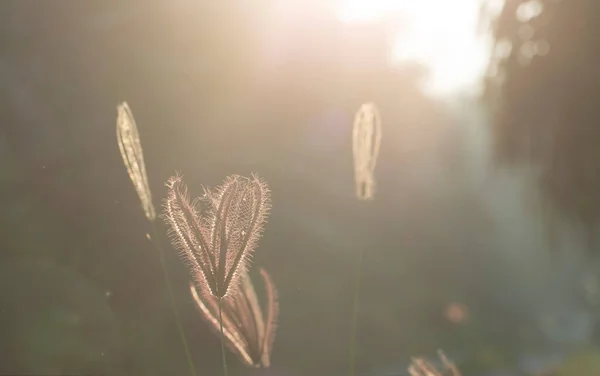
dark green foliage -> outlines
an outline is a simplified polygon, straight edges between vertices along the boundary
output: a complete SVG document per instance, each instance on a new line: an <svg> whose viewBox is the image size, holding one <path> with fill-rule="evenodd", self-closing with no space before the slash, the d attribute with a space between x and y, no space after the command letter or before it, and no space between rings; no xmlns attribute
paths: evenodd
<svg viewBox="0 0 600 376"><path fill-rule="evenodd" d="M494 100L493 105L495 116L493 131L498 160L533 165L540 168L539 187L543 196L559 215L582 225L591 232L600 218L600 69L600 2L593 0L580 0L564 1L542 0L543 12L525 23L517 19L518 7L528 2L521 0L508 0L495 26L495 37L497 42L509 41L512 45L512 52L508 58L499 62L498 75L489 81L488 90L489 99ZM523 53L527 51L526 43L546 41L550 47L548 55L534 57L529 61L523 58ZM530 33L529 26L533 31L533 37L527 38ZM497 82L497 77L505 77L502 82Z"/></svg>

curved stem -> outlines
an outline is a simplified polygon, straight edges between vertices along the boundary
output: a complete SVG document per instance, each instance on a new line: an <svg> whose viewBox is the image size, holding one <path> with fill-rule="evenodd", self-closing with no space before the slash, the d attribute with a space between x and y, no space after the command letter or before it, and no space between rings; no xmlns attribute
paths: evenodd
<svg viewBox="0 0 600 376"><path fill-rule="evenodd" d="M223 336L223 330L222 311L221 302L222 298L218 298L219 321L220 329L221 348L222 356L222 360L223 366L224 376L228 375L225 350Z"/></svg>
<svg viewBox="0 0 600 376"><path fill-rule="evenodd" d="M359 314L360 300L361 279L362 273L362 267L364 255L363 249L361 247L359 254L357 265L356 276L355 283L356 283L354 296L353 309L352 334L350 344L350 375L353 376L355 373L355 366L356 344L357 331Z"/></svg>
<svg viewBox="0 0 600 376"><path fill-rule="evenodd" d="M183 345L187 360L192 376L196 376L195 367L191 355L185 334L183 329L178 311L176 307L176 303L168 272L165 261L164 254L161 247L157 244L157 231L154 222L152 222L152 227L153 235L152 239L149 235L149 238L155 247L159 255L162 267L166 285L170 296L172 310L178 330L182 344Z"/></svg>

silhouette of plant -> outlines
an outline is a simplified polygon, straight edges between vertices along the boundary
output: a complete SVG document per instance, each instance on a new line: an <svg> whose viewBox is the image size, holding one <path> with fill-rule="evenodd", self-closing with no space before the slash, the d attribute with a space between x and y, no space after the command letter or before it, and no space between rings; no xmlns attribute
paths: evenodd
<svg viewBox="0 0 600 376"><path fill-rule="evenodd" d="M122 157L130 178L136 190L147 218L151 224L152 230L154 236L146 235L158 251L164 275L165 280L171 301L171 306L182 343L190 369L192 375L195 376L195 367L193 363L187 342L180 320L166 265L164 258L164 254L160 246L156 241L157 233L155 221L156 217L156 212L152 200L151 191L148 182L145 165L143 152L136 123L131 110L126 102L123 102L117 106L117 113L116 130L117 140Z"/></svg>
<svg viewBox="0 0 600 376"><path fill-rule="evenodd" d="M260 272L265 285L266 297L266 316L264 316L258 301L254 286L248 274L244 274L241 279L241 288L239 292L224 300L222 317L224 337L229 348L248 367L266 368L270 367L270 357L276 329L276 324L279 311L277 300L277 292L271 279L265 270L261 268ZM220 326L217 316L218 312L218 300L212 296L198 294L195 285L191 282L190 287L192 295L205 319L211 324L213 328L219 330Z"/></svg>
<svg viewBox="0 0 600 376"><path fill-rule="evenodd" d="M238 287L240 278L247 270L247 260L257 246L270 204L269 193L266 184L254 175L250 178L234 175L226 178L223 185L211 191L206 189L203 197L190 202L187 193L187 189L179 175L171 178L167 181L168 195L164 203L164 218L170 228L170 237L175 248L179 250L186 262L190 267L192 276L201 293L207 296L211 295L217 299L218 306L224 374L228 375L224 345L222 311L222 300ZM206 207L200 208L201 202Z"/></svg>

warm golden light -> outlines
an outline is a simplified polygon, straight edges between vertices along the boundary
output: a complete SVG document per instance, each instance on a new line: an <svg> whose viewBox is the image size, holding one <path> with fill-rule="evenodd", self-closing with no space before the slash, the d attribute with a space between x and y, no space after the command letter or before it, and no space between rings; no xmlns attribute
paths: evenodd
<svg viewBox="0 0 600 376"><path fill-rule="evenodd" d="M433 94L450 94L460 91L478 90L478 82L485 70L488 61L490 46L490 37L476 34L481 7L485 0L459 0L455 1L441 0L340 0L336 9L337 18L344 23L375 22L391 14L399 15L408 23L395 31L393 48L390 52L391 63L414 62L425 65L431 72L429 81L425 83L425 90ZM497 12L501 7L501 1L495 1Z"/></svg>

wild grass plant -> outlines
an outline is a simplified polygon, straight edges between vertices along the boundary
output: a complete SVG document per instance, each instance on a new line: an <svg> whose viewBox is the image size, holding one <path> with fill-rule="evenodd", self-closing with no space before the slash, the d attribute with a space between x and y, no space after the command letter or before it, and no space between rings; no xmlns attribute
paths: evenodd
<svg viewBox="0 0 600 376"><path fill-rule="evenodd" d="M181 175L177 174L167 181L168 194L163 201L163 218L169 228L168 234L173 246L179 253L190 272L190 293L204 320L219 333L224 376L228 375L226 347L246 366L256 368L267 368L271 366L271 356L279 312L276 288L269 274L260 268L267 303L261 308L249 270L250 257L256 249L270 208L270 192L265 182L254 174L249 178L237 175L228 176L221 186L211 189L205 188L202 196L191 201ZM157 240L156 214L148 181L138 129L129 106L124 102L118 106L117 127L117 140L123 160L147 218L151 225L153 235L146 234L158 251L176 323L192 376L196 375L195 368L178 312L162 249ZM353 138L356 196L362 200L372 200L374 191L374 169L378 155L381 135L381 123L379 113L374 104L365 104L359 110L355 118ZM360 289L364 254L360 249L356 267L349 359L349 375L355 375L357 332L360 305ZM440 352L445 369L443 373L425 359L414 359L409 368L410 376L461 376L455 366Z"/></svg>
<svg viewBox="0 0 600 376"><path fill-rule="evenodd" d="M128 103L124 102L118 105L117 110L116 132L119 149L130 178L136 190L146 217L151 225L152 231L152 235L146 233L146 237L151 241L158 253L162 268L165 281L170 298L171 307L179 334L186 356L192 376L196 376L195 368L184 331L182 326L164 256L164 253L158 241L158 233L156 225L156 211L152 201L152 196L148 181L142 147L137 126L131 110Z"/></svg>
<svg viewBox="0 0 600 376"><path fill-rule="evenodd" d="M270 324L265 328L252 286L247 277L247 265L250 256L257 246L270 205L269 191L265 183L256 176L250 178L234 175L227 178L223 185L213 190L205 190L204 197L189 201L187 190L180 175L170 178L167 184L168 194L164 204L164 218L170 229L170 236L174 247L178 250L189 267L194 286L195 299L208 322L213 322L214 314L208 307L213 307L215 299L218 316L224 374L227 375L227 364L225 350L226 341L233 349L243 353L250 348L249 342L257 341L260 354L256 355L261 359L265 350L271 346L274 325ZM264 273L267 290L271 287L271 305L269 312L275 317L274 289L269 277ZM242 336L252 326L255 326L252 338ZM260 359L255 359L247 361L252 364L260 364ZM243 277L245 282L240 293L239 286ZM200 294L196 294L196 288L200 290ZM205 302L200 297L205 296Z"/></svg>

